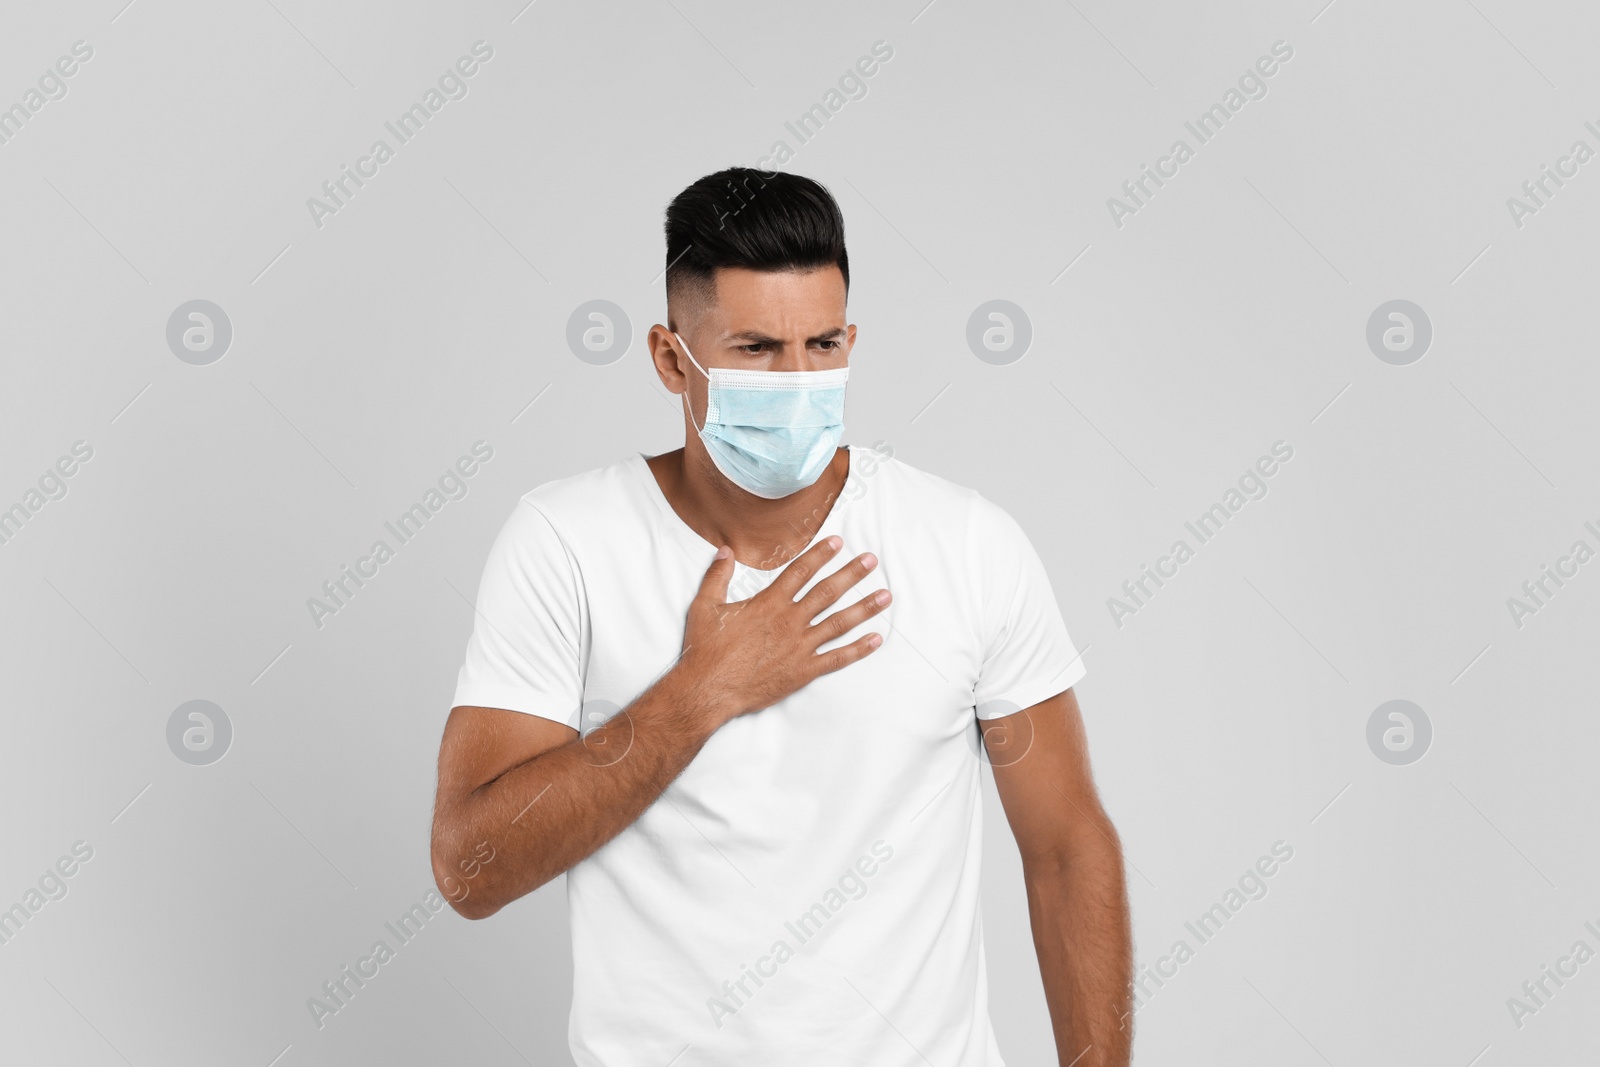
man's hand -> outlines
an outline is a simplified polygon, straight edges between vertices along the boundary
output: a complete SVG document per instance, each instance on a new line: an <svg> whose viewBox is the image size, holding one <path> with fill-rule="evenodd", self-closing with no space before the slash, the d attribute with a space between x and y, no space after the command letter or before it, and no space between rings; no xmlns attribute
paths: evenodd
<svg viewBox="0 0 1600 1067"><path fill-rule="evenodd" d="M818 647L841 636L883 610L892 598L888 590L880 590L813 623L877 565L876 556L865 552L816 584L797 602L796 595L842 547L842 539L831 535L795 558L770 585L747 600L731 604L725 602L735 563L730 549L723 548L707 572L688 613L683 657L675 668L691 680L700 699L717 717L717 723L770 706L824 674L834 672L867 656L883 642L876 632L819 655Z"/></svg>
<svg viewBox="0 0 1600 1067"><path fill-rule="evenodd" d="M553 719L490 707L454 707L441 746L432 848L435 882L457 911L470 918L484 918L574 866L634 822L685 768L716 729L732 718L768 707L817 678L865 657L882 642L876 633L824 654L816 650L882 610L890 602L886 589L812 623L877 564L867 553L820 581L797 602L795 597L843 545L831 536L793 560L769 587L744 602L725 603L734 564L731 552L713 561L688 612L683 655L666 674L622 711L586 736Z"/></svg>

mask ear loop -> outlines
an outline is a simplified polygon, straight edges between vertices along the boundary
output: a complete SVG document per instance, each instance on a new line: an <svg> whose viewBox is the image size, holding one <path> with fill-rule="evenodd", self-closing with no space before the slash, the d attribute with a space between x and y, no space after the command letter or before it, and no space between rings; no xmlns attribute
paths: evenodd
<svg viewBox="0 0 1600 1067"><path fill-rule="evenodd" d="M673 335L692 364L710 381L710 376L703 367L699 365L679 334L673 331ZM695 426L697 433L703 433L703 427L696 424L693 418L692 405L689 400L687 387L683 395L686 408L691 420L691 425Z"/></svg>

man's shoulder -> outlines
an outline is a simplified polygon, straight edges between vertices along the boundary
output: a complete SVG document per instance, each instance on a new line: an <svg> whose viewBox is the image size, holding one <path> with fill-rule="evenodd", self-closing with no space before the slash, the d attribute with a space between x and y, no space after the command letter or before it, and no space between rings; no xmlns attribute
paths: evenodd
<svg viewBox="0 0 1600 1067"><path fill-rule="evenodd" d="M852 476L860 483L862 496L870 495L875 483L893 487L893 491L918 507L956 506L967 508L978 495L976 491L915 466L896 456L891 446L879 442L867 448L852 447L853 467Z"/></svg>
<svg viewBox="0 0 1600 1067"><path fill-rule="evenodd" d="M912 465L878 446L865 450L858 460L857 472L863 484L863 495L871 495L874 480L881 478L882 484L891 486L908 513L956 519L958 523L940 527L953 538L1006 543L1026 534L1009 511L977 490Z"/></svg>
<svg viewBox="0 0 1600 1067"><path fill-rule="evenodd" d="M521 495L514 513L524 521L545 521L564 534L577 534L594 522L614 522L645 499L637 468L645 463L639 454L630 454L605 465L543 482Z"/></svg>

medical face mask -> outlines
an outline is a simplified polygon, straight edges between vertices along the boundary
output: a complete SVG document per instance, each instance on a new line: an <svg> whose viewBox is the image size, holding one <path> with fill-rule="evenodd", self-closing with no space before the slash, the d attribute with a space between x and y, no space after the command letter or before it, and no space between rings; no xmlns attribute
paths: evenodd
<svg viewBox="0 0 1600 1067"><path fill-rule="evenodd" d="M704 425L695 426L713 462L725 476L752 494L768 499L783 498L815 483L834 456L842 436L847 367L823 371L781 372L700 367L681 337L674 333L692 363L708 380L708 405ZM687 389L683 401L689 405Z"/></svg>

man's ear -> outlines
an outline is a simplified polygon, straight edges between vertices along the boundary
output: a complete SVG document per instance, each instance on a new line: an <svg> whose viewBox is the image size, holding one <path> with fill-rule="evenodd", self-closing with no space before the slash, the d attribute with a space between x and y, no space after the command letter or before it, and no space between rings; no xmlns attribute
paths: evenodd
<svg viewBox="0 0 1600 1067"><path fill-rule="evenodd" d="M658 377L670 393L680 394L687 390L686 360L681 357L670 327L657 324L652 326L647 335L647 347Z"/></svg>

